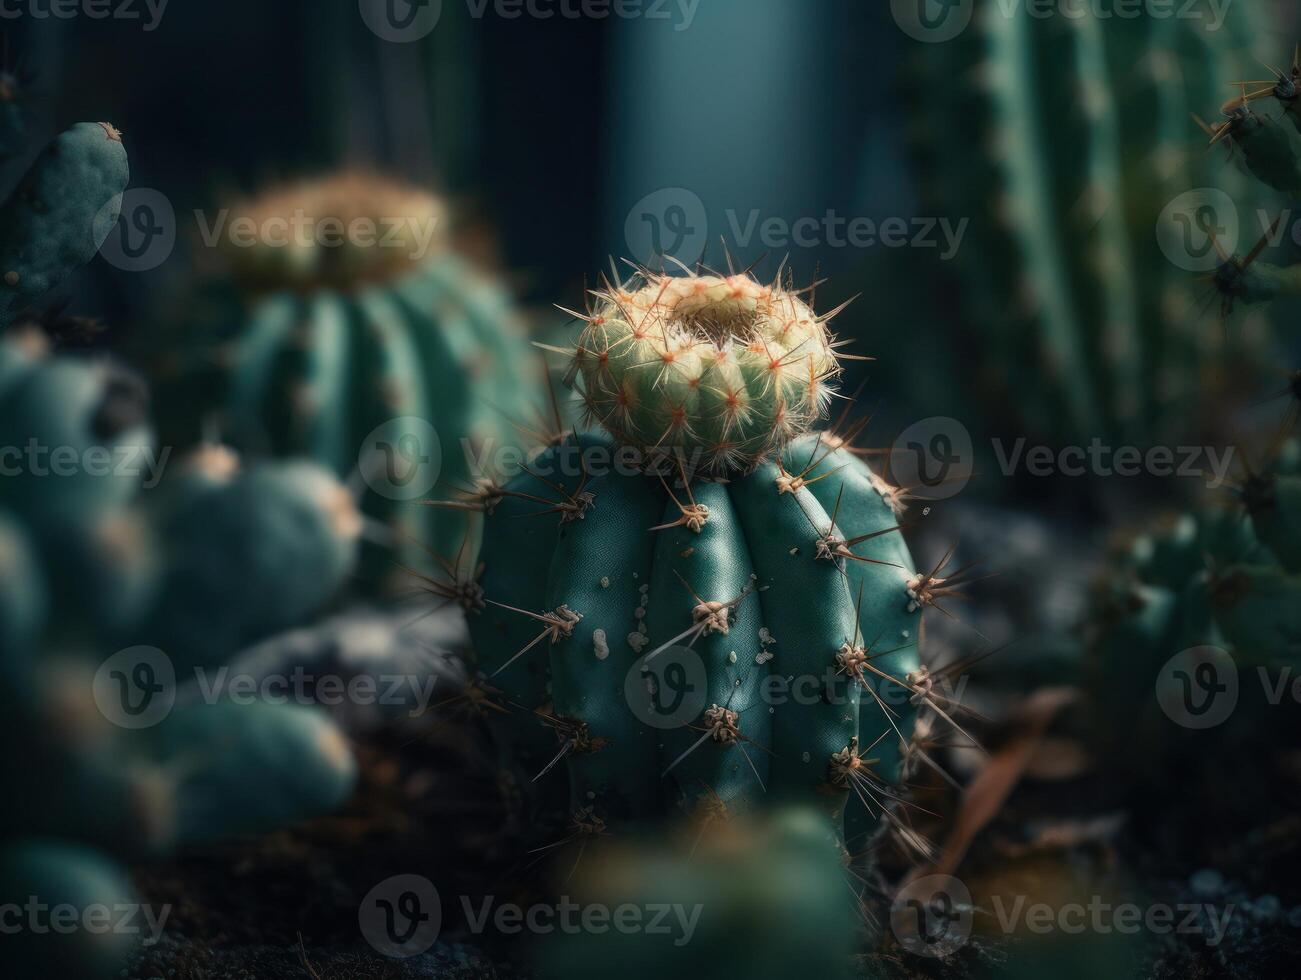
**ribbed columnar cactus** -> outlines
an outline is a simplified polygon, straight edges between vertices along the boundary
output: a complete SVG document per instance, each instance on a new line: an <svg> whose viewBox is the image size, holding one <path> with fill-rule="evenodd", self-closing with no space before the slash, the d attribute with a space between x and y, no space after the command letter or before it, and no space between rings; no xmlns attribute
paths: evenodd
<svg viewBox="0 0 1301 980"><path fill-rule="evenodd" d="M382 475L388 465L413 466L436 450L418 429L432 423L441 442L441 488L471 486L473 453L518 441L514 426L531 424L541 408L541 362L528 347L521 322L504 289L449 249L446 207L429 193L376 176L350 173L287 186L233 207L221 243L232 288L217 288L218 325L201 340L200 363L221 365L224 375L225 435L242 448L313 458L343 477L360 467ZM363 503L367 512L394 524L405 561L423 565L423 547L445 554L455 552L464 533L464 520L409 501L372 496ZM379 446L367 436L395 418L408 420L388 426ZM183 385L175 397L193 403L194 390ZM173 337L169 351L187 341Z"/></svg>
<svg viewBox="0 0 1301 980"><path fill-rule="evenodd" d="M1155 233L1162 210L1183 193L1221 188L1241 203L1243 217L1253 213L1242 177L1219 156L1191 146L1192 113L1205 113L1232 93L1229 83L1259 72L1251 45L1265 36L1256 23L1261 4L1234 2L1214 16L1207 5L1195 5L1196 16L1169 16L1144 9L1119 10L1119 0L1082 7L1076 16L1053 7L1045 17L1030 4L977 3L973 23L957 39L917 46L916 104L912 120L929 212L970 221L955 265L961 281L960 308L979 344L974 381L1000 396L1014 423L1061 439L1161 438L1163 433L1184 433L1212 374L1223 361L1220 333L1199 322L1199 288L1163 251Z"/></svg>
<svg viewBox="0 0 1301 980"><path fill-rule="evenodd" d="M930 682L917 657L922 607L946 592L944 579L916 571L899 529L905 494L878 477L840 436L807 431L820 417L840 368L827 320L783 282L759 283L745 275L645 275L595 292L570 369L591 414L610 434L567 437L541 450L511 480L484 484L465 502L487 515L479 565L435 590L465 605L487 693L508 708L501 729L519 759L540 779L564 760L574 830L590 834L682 810L705 815L744 811L774 801L818 802L839 819L851 805L846 837L860 844L891 796L916 706L931 698Z"/></svg>

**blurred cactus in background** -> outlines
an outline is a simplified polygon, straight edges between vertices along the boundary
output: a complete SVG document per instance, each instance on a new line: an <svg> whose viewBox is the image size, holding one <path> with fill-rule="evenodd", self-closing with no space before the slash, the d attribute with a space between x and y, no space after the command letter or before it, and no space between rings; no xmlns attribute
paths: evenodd
<svg viewBox="0 0 1301 980"><path fill-rule="evenodd" d="M517 427L533 426L543 406L541 357L529 348L523 323L505 290L450 250L443 202L421 190L372 175L348 173L288 186L236 206L229 215L231 234L222 243L227 276L204 291L183 329L198 336L170 336L157 363L164 402L190 418L190 439L206 409L232 444L254 453L309 456L340 476L390 489L368 493L362 509L390 525L399 559L411 568L428 565L428 554L455 555L467 533L464 515L439 514L403 492L403 475L418 464L406 457L408 442L433 459L441 487L463 489L473 486L476 453L493 454L519 442ZM238 226L256 229L250 241L232 241ZM441 452L424 436L429 424L435 428ZM336 229L338 241L324 241L328 227Z"/></svg>
<svg viewBox="0 0 1301 980"><path fill-rule="evenodd" d="M249 643L323 608L351 573L361 521L351 497L332 475L308 463L265 464L242 476L229 453L217 467L195 464L154 490L169 456L155 445L144 382L107 356L58 354L53 347L89 325L59 314L37 315L26 308L92 257L115 221L128 170L121 137L111 124L74 126L46 150L3 208L0 230L0 435L5 471L0 487L0 702L8 751L1 766L7 799L0 825L0 901L119 909L135 901L124 872L85 845L122 857L156 856L198 841L263 830L331 809L348 796L356 772L346 740L326 717L295 705L241 705L208 696L186 676L192 666L221 664ZM133 938L123 932L32 930L6 946L7 976L118 976Z"/></svg>
<svg viewBox="0 0 1301 980"><path fill-rule="evenodd" d="M951 41L916 45L909 88L915 103L910 124L928 212L970 222L956 265L960 316L971 336L959 338L955 370L973 363L970 393L1004 406L1005 416L989 423L1066 442L1125 439L1151 444L1197 431L1208 419L1199 413L1207 393L1226 390L1261 331L1248 324L1234 330L1231 345L1206 310L1204 292L1163 249L1158 222L1164 209L1182 195L1225 191L1240 204L1244 230L1253 210L1250 186L1233 165L1192 145L1192 114L1208 111L1232 93L1229 83L1256 74L1266 12L1262 4L1245 0L1227 5L1220 22L1201 4L1197 16L1164 16L1142 9L1123 16L1106 0L1078 16L1037 16L1028 5L978 4L971 26Z"/></svg>

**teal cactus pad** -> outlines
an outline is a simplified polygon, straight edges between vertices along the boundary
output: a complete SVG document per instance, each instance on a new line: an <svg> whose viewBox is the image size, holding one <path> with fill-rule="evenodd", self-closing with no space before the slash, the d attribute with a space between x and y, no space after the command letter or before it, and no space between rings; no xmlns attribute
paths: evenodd
<svg viewBox="0 0 1301 980"><path fill-rule="evenodd" d="M193 460L193 468L216 467L217 472L206 477L184 472L177 475L184 485L166 489L159 512L164 585L144 634L182 665L210 665L226 659L254 640L296 624L319 609L341 589L354 569L362 520L347 489L323 466L299 461L261 463L244 472L230 469L233 463L221 454L208 451Z"/></svg>
<svg viewBox="0 0 1301 980"><path fill-rule="evenodd" d="M129 177L127 157L120 133L109 123L80 123L60 135L45 150L0 209L0 327L6 326L23 308L38 299L92 259L116 223Z"/></svg>

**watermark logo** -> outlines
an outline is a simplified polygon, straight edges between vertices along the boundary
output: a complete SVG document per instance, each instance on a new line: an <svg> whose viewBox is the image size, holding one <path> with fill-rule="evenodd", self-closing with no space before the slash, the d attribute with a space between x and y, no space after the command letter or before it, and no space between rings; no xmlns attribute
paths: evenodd
<svg viewBox="0 0 1301 980"><path fill-rule="evenodd" d="M1226 255L1237 251L1240 235L1240 225L1238 211L1229 195L1217 188L1198 188L1181 194L1166 205L1158 217L1156 231L1158 244L1168 261L1180 269L1195 273L1213 272L1222 261L1216 243Z"/></svg>
<svg viewBox="0 0 1301 980"><path fill-rule="evenodd" d="M372 889L362 901L359 911L359 924L362 935L375 950L385 956L396 959L408 958L428 951L438 938L442 922L442 910L439 894L432 882L419 875L405 874L387 878Z"/></svg>
<svg viewBox="0 0 1301 980"><path fill-rule="evenodd" d="M893 443L889 459L890 474L895 484L908 489L915 498L926 500L938 500L950 498L961 492L971 478L974 456L971 435L962 423L950 417L931 417L912 424L902 431Z"/></svg>
<svg viewBox="0 0 1301 980"><path fill-rule="evenodd" d="M143 21L143 32L152 32L159 27L170 0L0 0L0 20L14 20L26 17L39 21L50 20L70 20L82 17L93 20Z"/></svg>
<svg viewBox="0 0 1301 980"><path fill-rule="evenodd" d="M660 189L645 196L630 209L625 224L625 240L632 258L644 266L655 269L663 268L671 258L691 267L703 257L709 231L707 215L703 201L697 194L684 188L673 187Z"/></svg>
<svg viewBox="0 0 1301 980"><path fill-rule="evenodd" d="M380 39L393 43L412 43L427 37L436 27L442 15L443 0L359 0L359 12L366 26Z"/></svg>
<svg viewBox="0 0 1301 980"><path fill-rule="evenodd" d="M974 0L891 0L891 13L898 27L912 39L926 43L942 43L952 40L964 32L971 22L974 10Z"/></svg>
<svg viewBox="0 0 1301 980"><path fill-rule="evenodd" d="M684 646L673 645L649 652L637 660L626 674L624 688L625 698L633 714L645 724L653 728L666 730L681 728L700 716L707 704L708 682L703 659L693 650Z"/></svg>
<svg viewBox="0 0 1301 980"><path fill-rule="evenodd" d="M896 939L905 950L919 956L938 958L949 956L967 942L972 930L973 906L970 892L960 880L949 875L933 874L914 879L901 889L892 903L890 913L891 929Z"/></svg>
<svg viewBox="0 0 1301 980"><path fill-rule="evenodd" d="M144 729L159 724L169 716L175 704L176 694L176 680L173 664L164 652L151 646L135 646L118 652L105 660L96 673L93 684L93 695L98 709L110 722L126 729Z"/></svg>
<svg viewBox="0 0 1301 980"><path fill-rule="evenodd" d="M1181 651L1168 660L1158 675L1156 690L1158 703L1169 718L1182 727L1198 730L1213 728L1227 720L1235 709L1239 695L1239 678L1234 659L1225 651L1215 646L1200 646Z"/></svg>
<svg viewBox="0 0 1301 980"><path fill-rule="evenodd" d="M117 210L117 202L112 202L99 212L95 220L97 239L103 238L99 253L110 265L127 272L147 272L159 267L171 256L177 242L177 220L171 201L161 192L151 188L132 188L122 195L120 213L114 225L104 235L104 225L110 221Z"/></svg>
<svg viewBox="0 0 1301 980"><path fill-rule="evenodd" d="M251 674L222 666L212 670L196 666L184 689L184 696L209 705L224 702L240 705L264 704L330 708L346 705L405 709L409 717L418 718L429 713L439 679L430 673L392 673L363 671L349 676L333 673L314 673L299 665L284 673ZM126 729L144 729L165 721L175 706L181 691L172 659L155 647L137 646L118 652L104 662L95 675L93 693L98 708L108 721Z"/></svg>
<svg viewBox="0 0 1301 980"><path fill-rule="evenodd" d="M387 499L398 501L410 501L427 497L437 483L441 471L442 453L440 440L434 427L424 419L412 415L389 420L372 430L364 440L359 451L358 466L366 485L377 494Z"/></svg>

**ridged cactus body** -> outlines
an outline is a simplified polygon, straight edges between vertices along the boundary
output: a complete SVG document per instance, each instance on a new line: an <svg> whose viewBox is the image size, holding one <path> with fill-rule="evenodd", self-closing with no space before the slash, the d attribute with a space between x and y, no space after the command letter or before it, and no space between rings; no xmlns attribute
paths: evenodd
<svg viewBox="0 0 1301 980"><path fill-rule="evenodd" d="M394 485L394 496L402 496L403 479L438 449L428 444L421 420L433 425L441 444L439 487L463 489L474 482L467 455L519 441L513 426L532 424L541 406L538 361L528 349L521 320L503 289L448 248L444 205L428 195L377 177L346 174L277 191L236 208L231 222L250 219L262 228L277 220L337 221L340 228L373 227L373 245L362 239L327 245L305 232L284 244L225 248L236 292L222 295L216 335L205 338L205 356L222 363L226 431L233 442L253 450L311 457L342 476L361 468ZM454 555L464 534L464 521L409 501L370 496L365 510L393 524L405 562L424 565L423 548ZM379 445L368 445L368 435L388 422Z"/></svg>
<svg viewBox="0 0 1301 980"><path fill-rule="evenodd" d="M802 432L820 414L827 385L837 373L835 345L817 316L781 286L762 287L746 277L656 278L599 293L572 364L589 411L607 424L612 437L571 436L537 453L514 480L480 487L472 499L486 516L478 569L444 591L468 608L479 668L515 711L501 724L516 753L537 774L564 759L574 820L589 831L684 811L747 811L770 801L819 802L839 819L846 805L878 807L911 732L921 606L928 602L930 580L917 574L899 531L900 492L888 486L835 436ZM658 657L674 658L681 647L701 665L700 710L668 724L652 724L654 691L647 687ZM665 295L699 304L679 319L665 314ZM873 821L850 823L854 838L873 825Z"/></svg>
<svg viewBox="0 0 1301 980"><path fill-rule="evenodd" d="M1252 4L1235 2L1217 25L1207 9L1199 17L1130 15L1099 5L1108 16L1037 16L1027 5L978 4L973 24L954 41L918 45L920 95L914 120L928 205L953 218L971 220L955 265L961 281L961 308L978 334L980 372L974 380L1007 401L1013 422L1064 439L1156 437L1184 430L1219 356L1220 336L1198 322L1199 292L1191 276L1163 253L1156 231L1161 210L1185 192L1222 188L1242 205L1244 239L1254 227L1241 175L1220 153L1208 154L1191 145L1193 113L1207 113L1233 93L1228 83L1259 73L1250 45L1259 37Z"/></svg>
<svg viewBox="0 0 1301 980"><path fill-rule="evenodd" d="M109 123L80 123L58 136L43 152L0 209L0 328L7 327L17 314L93 258L116 223L129 176L127 156L120 133Z"/></svg>

